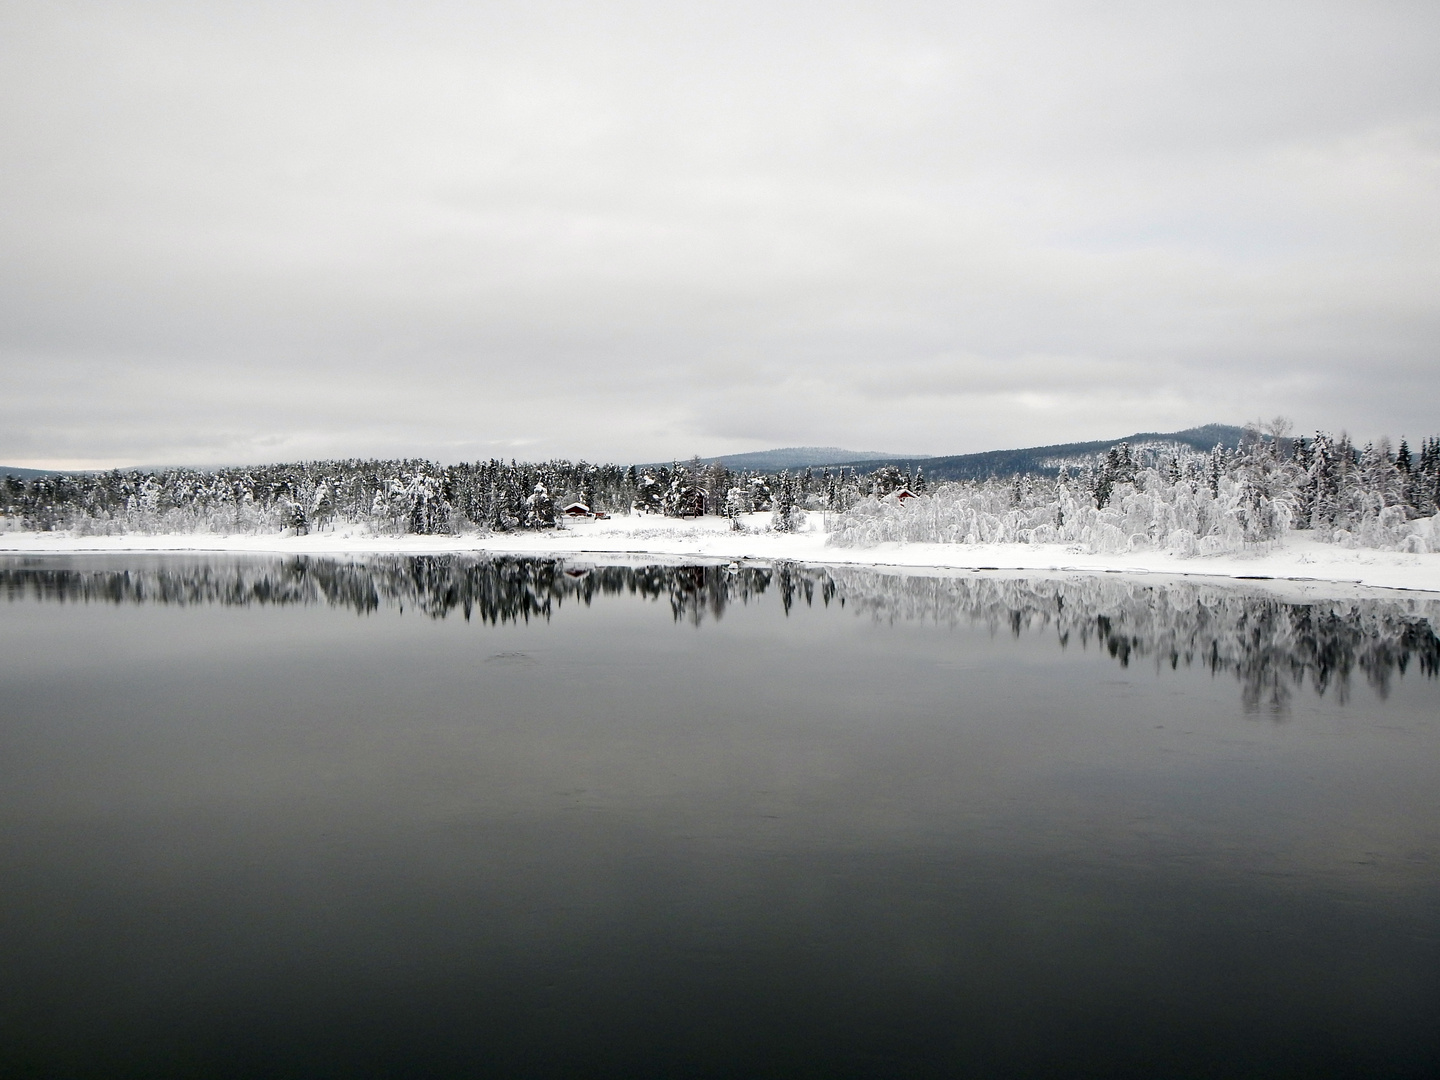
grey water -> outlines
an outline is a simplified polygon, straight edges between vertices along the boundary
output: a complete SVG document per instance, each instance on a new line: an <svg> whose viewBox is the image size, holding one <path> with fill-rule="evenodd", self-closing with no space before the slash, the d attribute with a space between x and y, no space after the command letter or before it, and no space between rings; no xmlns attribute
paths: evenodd
<svg viewBox="0 0 1440 1080"><path fill-rule="evenodd" d="M0 1049L0 1076L1183 1077L1440 1076L1440 601L1401 594L1292 595L1255 586L984 574L938 578L790 566L595 566L538 560L194 558L174 556L0 560Z"/></svg>

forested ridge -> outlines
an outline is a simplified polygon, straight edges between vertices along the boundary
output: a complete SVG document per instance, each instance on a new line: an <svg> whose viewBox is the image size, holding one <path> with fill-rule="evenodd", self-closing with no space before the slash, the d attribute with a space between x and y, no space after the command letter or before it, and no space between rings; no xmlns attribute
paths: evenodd
<svg viewBox="0 0 1440 1080"><path fill-rule="evenodd" d="M1179 442L1120 443L1104 453L1063 462L1056 473L1017 473L1006 479L933 483L918 464L912 472L891 463L872 468L816 468L776 473L731 470L721 461L639 467L559 460L537 463L488 461L446 466L422 459L318 461L240 468L125 471L6 479L0 489L0 513L10 527L81 534L309 532L356 526L381 534L490 532L557 527L568 504L590 512L673 516L771 514L772 528L796 529L807 512L824 512L833 542L857 546L887 541L1076 543L1104 551L1160 546L1180 554L1199 554L1279 540L1290 529L1304 528L1337 543L1418 551L1440 550L1432 522L1440 497L1440 438L1425 438L1417 448L1383 439L1358 447L1343 435L1291 436L1284 421L1250 426L1236 448L1218 445L1205 454Z"/></svg>
<svg viewBox="0 0 1440 1080"><path fill-rule="evenodd" d="M1281 541L1290 529L1310 529L1318 539L1339 544L1423 553L1440 550L1435 518L1440 494L1440 438L1426 438L1415 454L1405 439L1395 446L1386 438L1357 448L1347 437L1318 432L1310 438L1291 438L1283 421L1251 426L1235 450L1217 446L1207 454L1161 445L1112 447L1103 459L1072 471L1063 465L1055 478L1018 474L1009 481L943 483L918 498L872 495L852 504L830 524L831 543L862 546L886 542L974 543L1066 543L1094 552L1162 549L1181 556L1221 553Z"/></svg>
<svg viewBox="0 0 1440 1080"><path fill-rule="evenodd" d="M80 533L314 531L342 525L365 525L380 533L455 533L473 530L503 531L554 527L564 506L578 503L590 511L688 516L769 512L777 508L841 509L872 491L890 491L893 469L877 478L850 470L811 470L773 474L731 470L720 462L638 467L559 460L537 463L490 461L444 466L425 460L351 460L236 468L106 472L5 479L0 492L0 513L35 531L71 530Z"/></svg>
<svg viewBox="0 0 1440 1080"><path fill-rule="evenodd" d="M905 500L871 497L854 504L831 524L831 543L865 546L878 543L1067 543L1094 552L1161 549L1182 556L1227 552L1279 542L1292 528L1303 528L1331 543L1421 553L1440 550L1434 519L1440 494L1440 439L1427 438L1416 455L1404 439L1394 446L1387 438L1358 448L1347 437L1320 432L1308 439L1290 438L1286 423L1251 426L1235 450L1217 446L1207 455L1156 446L1138 449L1123 444L1109 450L1102 461L1051 477L1016 477L1009 481L940 483L927 497Z"/></svg>

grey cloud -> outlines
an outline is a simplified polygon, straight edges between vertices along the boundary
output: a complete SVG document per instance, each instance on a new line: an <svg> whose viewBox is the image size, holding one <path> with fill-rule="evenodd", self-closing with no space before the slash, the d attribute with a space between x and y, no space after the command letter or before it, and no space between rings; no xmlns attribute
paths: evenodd
<svg viewBox="0 0 1440 1080"><path fill-rule="evenodd" d="M730 4L13 4L0 11L0 195L8 211L0 221L0 461L231 461L303 454L425 453L449 459L518 446L528 454L645 459L810 442L942 453L1288 412L1299 422L1372 434L1429 431L1440 402L1440 12L1431 5Z"/></svg>

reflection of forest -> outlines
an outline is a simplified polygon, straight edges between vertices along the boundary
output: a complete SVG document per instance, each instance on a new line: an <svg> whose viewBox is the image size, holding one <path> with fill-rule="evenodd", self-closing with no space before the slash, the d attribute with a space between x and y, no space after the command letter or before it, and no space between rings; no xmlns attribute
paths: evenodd
<svg viewBox="0 0 1440 1080"><path fill-rule="evenodd" d="M922 621L945 624L977 623L1016 634L1053 630L1060 645L1095 643L1124 665L1142 656L1161 666L1196 665L1236 673L1248 707L1283 708L1293 688L1308 684L1319 695L1333 687L1342 698L1356 669L1382 696L1413 661L1430 678L1440 673L1440 600L1361 599L1290 602L1219 584L1168 583L1159 587L1129 580L1078 575L1062 579L909 576L859 568L821 568L786 564L729 568L715 565L582 567L553 560L453 556L374 557L362 561L310 558L162 561L138 569L70 568L39 560L0 565L0 585L8 598L79 602L250 605L326 604L365 613L385 607L416 610L440 619L455 613L493 623L550 617L569 600L589 604L598 596L629 594L668 602L675 619L694 623L722 616L728 604L776 593L787 613L796 604L835 603L884 621Z"/></svg>
<svg viewBox="0 0 1440 1080"><path fill-rule="evenodd" d="M982 623L1017 635L1053 628L1060 645L1096 643L1124 666L1141 657L1169 667L1203 665L1215 672L1232 671L1241 683L1246 707L1283 710L1293 688L1308 684L1320 696L1333 687L1343 701L1355 670L1383 697L1397 672L1403 676L1412 662L1429 678L1440 674L1440 600L1401 598L1290 601L1246 591L1238 584L1171 582L1158 586L1131 580L1082 575L1053 579L975 576L959 578L900 576L862 569L830 570L837 593L879 619Z"/></svg>

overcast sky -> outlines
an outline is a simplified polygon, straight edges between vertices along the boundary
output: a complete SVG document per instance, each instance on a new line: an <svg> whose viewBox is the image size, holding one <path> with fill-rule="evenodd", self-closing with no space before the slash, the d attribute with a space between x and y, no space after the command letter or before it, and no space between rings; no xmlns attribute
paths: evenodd
<svg viewBox="0 0 1440 1080"><path fill-rule="evenodd" d="M31 465L192 464L358 455L648 460L810 443L911 453L954 453L1290 414L1298 425L1420 437L1440 430L1440 3L1207 3L601 3L77 3L0 2L0 462Z"/></svg>

